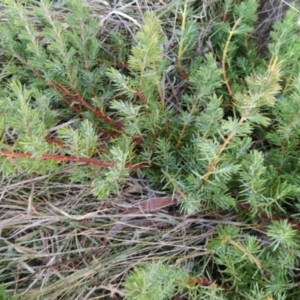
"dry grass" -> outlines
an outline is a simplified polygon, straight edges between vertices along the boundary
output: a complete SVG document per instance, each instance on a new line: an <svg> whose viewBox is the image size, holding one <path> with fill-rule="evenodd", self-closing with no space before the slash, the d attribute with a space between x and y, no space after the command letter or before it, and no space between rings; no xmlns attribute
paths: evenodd
<svg viewBox="0 0 300 300"><path fill-rule="evenodd" d="M223 221L207 220L208 212L199 212L199 216L176 216L170 211L161 211L151 214L136 214L134 218L125 222L121 232L116 235L108 235L109 230L119 222L122 216L120 208L120 204L130 203L128 196L123 196L100 203L92 197L87 186L63 184L60 180L56 182L42 177L22 181L18 178L1 182L1 202L0 206L1 216L0 226L1 230L1 251L2 255L0 261L1 268L0 281L5 282L10 292L16 291L24 299L106 299L110 296L116 295L123 296L123 292L120 283L130 269L141 262L160 260L182 265L188 264L192 260L209 255L205 249L205 240L214 233L215 226ZM136 197L137 200L144 197ZM228 223L228 219L222 222Z"/></svg>

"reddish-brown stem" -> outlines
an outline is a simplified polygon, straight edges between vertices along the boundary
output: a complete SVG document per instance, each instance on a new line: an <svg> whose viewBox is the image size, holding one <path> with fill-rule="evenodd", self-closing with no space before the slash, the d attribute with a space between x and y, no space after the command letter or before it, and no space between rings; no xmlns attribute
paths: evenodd
<svg viewBox="0 0 300 300"><path fill-rule="evenodd" d="M66 87L60 84L55 84L53 85L59 89L61 93L70 97L77 103L78 103L84 107L89 110L94 114L103 120L115 126L119 131L123 131L123 126L118 122L112 119L101 111L100 110L96 110L87 103L80 95L78 91L76 91L77 93L77 95L73 95Z"/></svg>
<svg viewBox="0 0 300 300"><path fill-rule="evenodd" d="M82 110L74 105L74 103L73 103L65 97L62 97L64 102L72 109L79 114L83 113L82 112Z"/></svg>
<svg viewBox="0 0 300 300"><path fill-rule="evenodd" d="M224 24L227 20L227 12L223 15L222 21Z"/></svg>
<svg viewBox="0 0 300 300"><path fill-rule="evenodd" d="M45 140L50 143L55 144L58 146L63 146L65 143L62 141L51 138L47 136L46 135Z"/></svg>
<svg viewBox="0 0 300 300"><path fill-rule="evenodd" d="M142 136L136 136L138 137L134 137L132 140L132 142L136 144L137 145L142 145L144 141Z"/></svg>
<svg viewBox="0 0 300 300"><path fill-rule="evenodd" d="M104 134L105 135L110 137L114 137L118 135L116 134L118 133L109 131L99 128L98 130L99 132Z"/></svg>
<svg viewBox="0 0 300 300"><path fill-rule="evenodd" d="M147 101L142 91L140 90L138 90L137 93L137 95L145 106L147 106Z"/></svg>
<svg viewBox="0 0 300 300"><path fill-rule="evenodd" d="M180 76L183 80L188 80L188 77L183 70L178 68L177 70Z"/></svg>
<svg viewBox="0 0 300 300"><path fill-rule="evenodd" d="M214 285L219 288L221 288L225 290L228 290L228 288L215 283L215 282L203 279L191 277L191 278L188 279L188 284L196 284L205 286L209 286Z"/></svg>
<svg viewBox="0 0 300 300"><path fill-rule="evenodd" d="M56 144L57 146L61 146L60 147L65 145L65 142L55 139L51 138L47 136L44 139L48 142L54 144ZM106 151L102 149L98 149L96 150L100 153L104 153Z"/></svg>
<svg viewBox="0 0 300 300"><path fill-rule="evenodd" d="M78 103L80 104L105 121L115 126L119 131L123 131L123 126L118 122L117 122L106 115L102 112L93 108L81 97L77 89L76 91L77 95L75 95L62 85L61 84L50 81L49 80L48 84L50 87L57 88L63 95L68 96L76 102L74 103ZM22 57L16 56L17 60L18 59L30 69L37 77L42 78L43 78L42 74L34 69L30 67L26 61ZM76 111L77 113L81 113L82 111L78 108L65 97L63 97L63 100L67 103L69 107Z"/></svg>
<svg viewBox="0 0 300 300"><path fill-rule="evenodd" d="M60 162L79 162L91 164L96 165L103 167L112 167L116 164L114 162L110 162L99 160L100 159L89 158L69 156L65 156L53 154L44 154L38 157L34 157L32 154L28 153L19 153L0 150L0 155L5 156L9 158L33 158L38 159L36 158L47 160L54 160ZM125 168L130 169L140 169L145 167L149 167L149 164L141 163L139 164L133 165L129 164L125 164Z"/></svg>
<svg viewBox="0 0 300 300"><path fill-rule="evenodd" d="M123 126L118 122L114 120L108 116L103 113L102 111L98 110L96 110L92 109L91 111L97 116L103 120L113 125L121 132L123 131Z"/></svg>
<svg viewBox="0 0 300 300"><path fill-rule="evenodd" d="M146 98L144 94L141 90L138 90L137 93L137 95L140 99L143 104L146 108L146 112L149 113L150 113L150 110L149 110Z"/></svg>
<svg viewBox="0 0 300 300"><path fill-rule="evenodd" d="M182 69L181 63L179 67L177 64L177 71L179 75L181 78L182 79L185 81L186 81L187 85L190 87L195 87L195 85L189 81L189 77Z"/></svg>

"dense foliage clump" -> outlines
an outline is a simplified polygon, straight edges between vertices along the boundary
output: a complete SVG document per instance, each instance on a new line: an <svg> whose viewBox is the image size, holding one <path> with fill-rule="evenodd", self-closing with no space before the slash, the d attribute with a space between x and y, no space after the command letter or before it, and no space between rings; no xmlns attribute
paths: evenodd
<svg viewBox="0 0 300 300"><path fill-rule="evenodd" d="M6 1L4 7L6 14L0 29L2 61L2 77L0 97L1 125L0 168L3 178L46 178L75 186L88 185L90 195L102 200L120 197L137 179L146 183L148 188L169 197L169 203L145 208L139 203L137 213L144 214L176 203L175 211L168 211L168 226L173 226L171 233L184 226L195 239L191 246L204 252L198 255L180 252L184 259L172 255L173 247L160 250L167 253L151 263L137 265L127 274L124 270L123 296L128 299L171 299L175 296L190 299L271 299L297 299L297 267L299 254L300 172L299 150L300 140L300 45L297 7L291 5L283 20L274 24L267 47L268 51L262 56L253 34L258 18L257 12L259 5L256 0L238 1L225 1L213 8L222 13L210 20L212 12L195 1L175 1L157 16L148 11L143 14L143 19L135 21L136 28L129 35L123 27L104 36L100 26L104 21L92 15L92 9L79 0L72 0L65 3ZM110 243L116 246L113 256L121 250L114 239L119 233L115 225L104 233L103 247ZM44 295L60 296L56 282L48 284ZM76 272L76 278L92 277L95 285L97 274L103 272L97 267L87 275ZM192 226L198 226L200 217L204 223L197 230L203 236L213 228L213 232L198 241ZM77 218L51 205L48 198L47 204L72 220L84 220L87 215ZM5 270L2 281L10 288L12 278ZM42 290L32 292L26 299L33 299L43 294ZM208 13L199 21L195 16L206 9ZM14 237L9 226L5 237L7 241ZM72 290L64 290L61 294L76 295L76 287ZM66 250L69 256L78 243L73 240L71 249ZM110 213L104 213L105 223L109 223ZM27 290L21 283L20 294ZM207 26L208 33L203 34L203 26ZM166 22L173 19L172 27Z"/></svg>

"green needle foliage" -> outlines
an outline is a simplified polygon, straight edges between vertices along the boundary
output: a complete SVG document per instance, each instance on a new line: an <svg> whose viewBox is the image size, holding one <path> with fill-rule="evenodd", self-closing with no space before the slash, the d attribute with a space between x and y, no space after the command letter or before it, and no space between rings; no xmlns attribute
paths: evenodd
<svg viewBox="0 0 300 300"><path fill-rule="evenodd" d="M4 285L0 284L0 299L3 300L15 300L19 299L15 296L11 296L7 294L5 289Z"/></svg>
<svg viewBox="0 0 300 300"><path fill-rule="evenodd" d="M254 30L259 4L256 0L237 1L227 0L220 4L224 16L213 26L210 40L213 50L201 55L197 49L197 37L201 32L201 26L192 15L197 1L178 1L177 45L166 51L171 38L158 18L151 12L145 13L142 26L131 38L115 32L108 36L110 52L104 51L105 40L99 31L99 23L82 0L69 0L60 8L46 0L25 2L6 0L7 19L0 27L0 50L6 61L3 65L0 98L1 122L0 169L4 178L26 173L56 176L68 166L69 181L89 183L93 194L100 200L112 195L118 195L131 176L139 176L149 180L151 186L172 195L179 201L182 213L191 214L204 208L219 213L225 210L235 210L248 225L247 230L230 225L218 226L207 244L208 258L197 262L198 272L155 263L137 267L126 277L124 285L127 299L171 299L174 295L182 294L191 299L292 299L299 249L299 235L291 219L300 215L300 165L299 154L300 132L300 41L297 9L294 5L287 13L283 21L274 24L267 58L261 57L251 36ZM273 220L262 229L254 231L259 222ZM217 278L205 281L191 281L192 276L205 278ZM25 7L28 3L35 9L29 10Z"/></svg>

